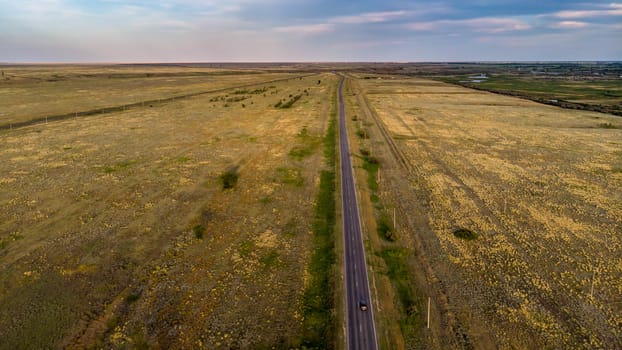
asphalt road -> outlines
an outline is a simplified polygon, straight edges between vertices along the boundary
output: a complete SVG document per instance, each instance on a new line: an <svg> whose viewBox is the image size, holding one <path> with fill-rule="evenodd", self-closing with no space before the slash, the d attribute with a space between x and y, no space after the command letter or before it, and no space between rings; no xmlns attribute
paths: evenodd
<svg viewBox="0 0 622 350"><path fill-rule="evenodd" d="M346 305L346 349L377 349L377 340L370 294L364 248L362 238L352 165L345 121L345 110L342 92L344 79L342 78L339 87L339 118L341 173L342 207L344 242L345 283ZM368 308L366 311L361 310L360 303L365 302Z"/></svg>

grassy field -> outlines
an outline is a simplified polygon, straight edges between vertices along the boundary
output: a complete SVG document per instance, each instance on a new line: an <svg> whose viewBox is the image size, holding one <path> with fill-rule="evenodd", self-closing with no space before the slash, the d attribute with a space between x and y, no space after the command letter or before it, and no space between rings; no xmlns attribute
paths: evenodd
<svg viewBox="0 0 622 350"><path fill-rule="evenodd" d="M507 75L508 66L500 65L476 90L407 75L426 74L463 79L482 66L418 64L230 65L193 65L41 66L3 66L0 87L0 303L0 349L55 348L202 348L206 349L339 348L342 333L340 262L339 218L336 212L335 129L337 75L329 71L349 70L344 93L370 276L379 342L382 349L511 348L618 348L622 346L622 220L622 119L609 114L564 109L479 90L488 89L535 99L618 108L621 90L618 81L584 78L595 68L587 64L581 79ZM430 301L430 329L426 321L428 297ZM532 70L562 69L535 65Z"/></svg>
<svg viewBox="0 0 622 350"><path fill-rule="evenodd" d="M7 125L61 115L82 114L89 111L136 104L143 106L143 102L154 104L159 100L264 82L302 75L290 73L268 73L256 70L220 70L208 68L169 67L99 66L31 66L1 67L5 77L0 78L0 103L3 107L0 111L0 127Z"/></svg>
<svg viewBox="0 0 622 350"><path fill-rule="evenodd" d="M320 74L181 99L154 105L0 131L0 299L0 349L49 348L271 348L296 347L313 341L305 330L309 308L304 306L304 297L314 281L314 272L309 266L316 242L313 235L315 204L320 188L322 170L329 170L322 149L322 139L327 129L336 82L334 74ZM123 104L128 102L293 77L293 73L224 73L212 70L191 75L166 66L163 72L130 72L134 74L171 74L163 77L106 76L120 72L79 67L60 72L55 69L16 74L5 67L10 80L0 85L3 122L54 113ZM61 75L58 81L27 79L28 74L36 77ZM81 101L79 89L89 96L99 96L97 101ZM280 101L285 102L300 95L288 108L273 107Z"/></svg>
<svg viewBox="0 0 622 350"><path fill-rule="evenodd" d="M385 263L396 257L412 265L404 267L415 277L418 270L428 271L411 295L432 298L432 329L417 336L429 344L422 347L511 348L617 348L621 346L622 278L622 121L619 117L586 111L573 111L417 78L383 76L378 79L358 79L359 95L364 95L381 124L368 121L368 143L385 169L380 185L382 202L395 205L399 214L396 243L406 255L392 254ZM384 127L396 149L387 148L379 127ZM402 306L402 319L407 315L403 299L394 298L393 305ZM403 289L403 278L392 281L396 293ZM406 348L422 348L421 344L406 340ZM403 273L390 269L375 278ZM424 318L424 302L413 303Z"/></svg>
<svg viewBox="0 0 622 350"><path fill-rule="evenodd" d="M475 83L469 81L473 80L468 76L444 77L442 80L478 89L518 96L553 105L574 109L583 109L622 115L622 79L584 77L580 78L563 76L559 77L553 76L535 76L496 74Z"/></svg>

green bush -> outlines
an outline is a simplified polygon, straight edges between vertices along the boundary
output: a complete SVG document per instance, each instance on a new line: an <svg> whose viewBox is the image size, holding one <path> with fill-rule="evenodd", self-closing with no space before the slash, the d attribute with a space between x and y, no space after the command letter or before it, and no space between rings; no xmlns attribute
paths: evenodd
<svg viewBox="0 0 622 350"><path fill-rule="evenodd" d="M377 222L377 231L380 236L388 241L396 241L395 231L390 219L386 214L381 214Z"/></svg>
<svg viewBox="0 0 622 350"><path fill-rule="evenodd" d="M203 239L206 228L202 225L200 224L193 227L192 230L194 234L197 239Z"/></svg>
<svg viewBox="0 0 622 350"><path fill-rule="evenodd" d="M464 228L458 228L453 231L454 236L455 236L462 239L469 240L473 240L477 238L477 234L471 230Z"/></svg>
<svg viewBox="0 0 622 350"><path fill-rule="evenodd" d="M222 182L223 189L230 189L234 187L237 183L239 177L238 168L236 165L235 167L231 167L226 170L223 174L221 174L220 178Z"/></svg>

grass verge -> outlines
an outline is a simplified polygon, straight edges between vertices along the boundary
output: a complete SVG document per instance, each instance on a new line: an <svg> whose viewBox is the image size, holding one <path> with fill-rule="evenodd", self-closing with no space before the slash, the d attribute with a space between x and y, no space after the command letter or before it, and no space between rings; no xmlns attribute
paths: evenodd
<svg viewBox="0 0 622 350"><path fill-rule="evenodd" d="M408 250L397 247L384 247L380 254L384 261L387 267L387 274L392 282L398 296L402 309L402 316L399 322L405 340L417 338L418 333L423 327L422 306L423 302L416 292L414 274L409 270L408 257Z"/></svg>
<svg viewBox="0 0 622 350"><path fill-rule="evenodd" d="M335 329L333 320L334 300L334 281L332 273L336 259L335 252L335 242L334 233L336 217L335 212L335 196L336 184L335 180L336 144L336 129L335 125L336 115L336 102L333 98L333 109L331 113L330 123L323 141L325 160L329 170L322 170L320 174L320 187L317 196L315 211L315 217L313 225L313 239L314 249L308 269L310 276L310 280L304 292L302 303L304 319L303 326L303 337L301 344L304 348L325 349L331 349L335 347Z"/></svg>
<svg viewBox="0 0 622 350"><path fill-rule="evenodd" d="M400 246L397 242L398 238L392 219L385 209L378 194L379 190L378 173L381 167L381 162L367 148L361 148L360 151L363 167L367 174L367 184L371 202L373 203L377 234L383 240L377 254L382 258L386 266L386 274L389 278L398 298L400 314L398 322L406 343L418 343L421 338L420 332L423 328L422 310L423 306L423 300L418 290L416 282L408 260L409 250Z"/></svg>

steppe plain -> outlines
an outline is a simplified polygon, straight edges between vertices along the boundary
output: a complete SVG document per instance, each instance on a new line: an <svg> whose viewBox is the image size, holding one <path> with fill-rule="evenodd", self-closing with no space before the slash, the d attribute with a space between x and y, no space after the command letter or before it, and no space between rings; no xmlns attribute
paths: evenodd
<svg viewBox="0 0 622 350"><path fill-rule="evenodd" d="M3 66L0 82L0 304L0 349L43 348L300 348L316 335L304 296L313 278L310 267L317 247L313 234L322 171L330 169L322 143L334 117L338 71L346 71L345 99L372 287L380 347L416 349L619 348L622 340L622 120L614 115L560 108L412 76L374 73L379 65L211 67L162 65L70 66ZM332 311L325 347L342 348L340 267L327 272L333 284ZM341 254L338 222L334 236L337 257ZM430 330L426 326L427 298L431 301ZM228 188L225 174L235 174Z"/></svg>
<svg viewBox="0 0 622 350"><path fill-rule="evenodd" d="M6 79L0 86L3 123L39 118L38 124L2 131L0 158L0 242L0 305L0 348L235 348L299 346L304 333L301 299L309 275L305 273L312 247L311 227L320 171L324 166L320 140L327 126L336 79L333 74L299 74L169 68L83 67L67 67L4 69ZM123 110L45 123L40 116L131 104L198 92L208 93L164 103L145 103ZM222 175L230 171L237 176L230 189L223 189ZM274 108L275 103L302 95L289 109Z"/></svg>
<svg viewBox="0 0 622 350"><path fill-rule="evenodd" d="M359 74L357 93L365 96L371 111L363 122L370 136L366 143L385 165L390 158L401 158L407 165L384 170L385 181L380 181L381 194L384 187L386 201L400 212L403 219L397 221L398 243L414 256L411 271L428 267L429 274L419 282L419 309L425 308L426 296L435 299L441 320L459 339L458 345L449 343L439 345L481 348L615 348L621 345L622 308L622 122L619 117L593 112L562 109L515 98L465 88L437 81L386 75L374 76ZM398 149L392 151L384 145L392 141ZM378 128L384 128L391 140L381 135ZM459 231L474 233L466 238Z"/></svg>

